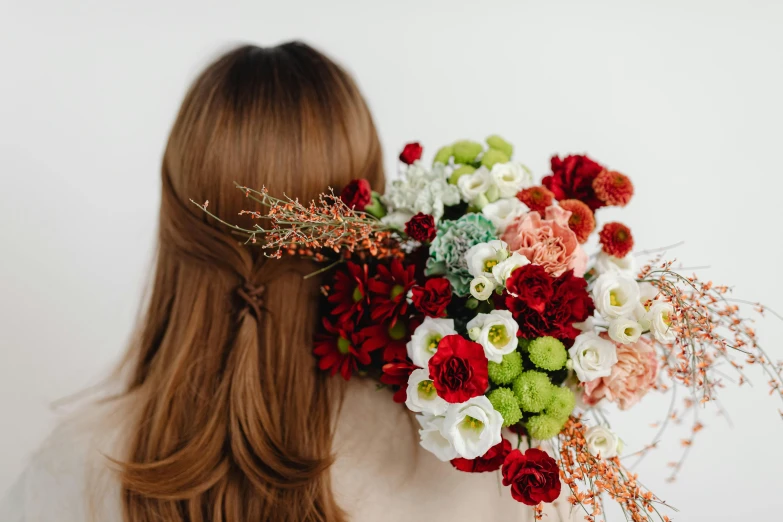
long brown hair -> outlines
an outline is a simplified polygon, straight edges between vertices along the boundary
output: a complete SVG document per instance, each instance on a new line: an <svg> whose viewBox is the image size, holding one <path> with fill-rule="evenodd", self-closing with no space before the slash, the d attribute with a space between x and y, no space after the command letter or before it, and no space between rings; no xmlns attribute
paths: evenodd
<svg viewBox="0 0 783 522"><path fill-rule="evenodd" d="M377 190L383 183L381 151L371 115L354 82L344 70L308 45L294 42L271 48L243 46L220 57L197 78L187 94L170 135L163 162L158 259L148 309L129 357L130 381L124 397L132 397L136 412L121 473L125 522L343 521L345 517L332 495L329 471L336 395L316 368L309 346L317 317L318 278L302 279L314 267L305 261L268 259L211 220L188 200L208 201L212 211L231 220L242 219L236 214L249 203L234 186L234 182L253 187L268 186L271 192L309 200L329 187L340 188L353 178L367 178ZM256 308L239 297L261 288Z"/></svg>

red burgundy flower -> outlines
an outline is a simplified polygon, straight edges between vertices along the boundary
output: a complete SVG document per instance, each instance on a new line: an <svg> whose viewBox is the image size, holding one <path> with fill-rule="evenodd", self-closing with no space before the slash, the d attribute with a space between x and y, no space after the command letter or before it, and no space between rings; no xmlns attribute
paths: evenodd
<svg viewBox="0 0 783 522"><path fill-rule="evenodd" d="M368 277L368 265L358 265L351 262L347 262L344 270L339 270L335 273L333 285L327 299L335 307L331 310L331 314L340 316L338 322L344 322L361 315L365 307L369 304Z"/></svg>
<svg viewBox="0 0 783 522"><path fill-rule="evenodd" d="M629 228L621 223L617 222L612 222L604 225L599 235L599 241L604 252L618 258L622 258L632 251L634 243L633 237Z"/></svg>
<svg viewBox="0 0 783 522"><path fill-rule="evenodd" d="M543 266L532 264L528 264L513 271L506 284L508 293L515 295L517 299L524 303L529 307L539 312L543 311L547 303L551 298L554 291L552 278Z"/></svg>
<svg viewBox="0 0 783 522"><path fill-rule="evenodd" d="M404 163L409 165L420 159L422 155L423 151L423 147L417 142L413 142L405 145L405 146L399 157L400 161Z"/></svg>
<svg viewBox="0 0 783 522"><path fill-rule="evenodd" d="M422 242L431 242L435 237L437 232L433 216L426 214L420 212L412 217L405 225L405 233L413 239Z"/></svg>
<svg viewBox="0 0 783 522"><path fill-rule="evenodd" d="M407 361L402 362L388 363L382 367L382 374L380 378L381 383L391 386L396 391L392 399L398 403L404 403L407 399L407 384L411 373L418 367Z"/></svg>
<svg viewBox="0 0 783 522"><path fill-rule="evenodd" d="M381 321L390 320L393 324L398 317L406 312L408 307L407 298L408 291L412 288L415 282L414 277L415 269L413 265L404 265L399 259L394 259L389 267L379 264L377 277L369 281L369 288L372 294L370 312L373 321Z"/></svg>
<svg viewBox="0 0 783 522"><path fill-rule="evenodd" d="M383 323L367 327L362 330L361 334L366 337L365 345L368 350L372 351L378 349L383 348L383 360L386 362L405 361L407 357L407 351L406 344L410 339L412 330L414 330L413 325L409 325L403 320L399 320L393 323L388 321Z"/></svg>
<svg viewBox="0 0 783 522"><path fill-rule="evenodd" d="M325 317L322 324L326 332L316 336L314 344L314 353L319 359L319 369L328 370L333 377L338 371L345 380L349 380L353 372L357 370L360 365L364 366L371 362L369 351L363 344L364 337L355 331L352 323L346 322L339 324L333 324Z"/></svg>
<svg viewBox="0 0 783 522"><path fill-rule="evenodd" d="M543 178L542 184L552 192L557 200L572 199L577 199L585 203L593 211L605 205L596 195L592 183L605 168L585 155L570 155L561 160L558 156L552 157L551 162L552 174Z"/></svg>
<svg viewBox="0 0 783 522"><path fill-rule="evenodd" d="M368 181L364 179L357 179L352 181L346 186L345 186L340 195L341 200L349 207L359 211L364 211L365 207L372 201L372 192L371 187Z"/></svg>
<svg viewBox="0 0 783 522"><path fill-rule="evenodd" d="M511 444L508 440L504 439L499 443L491 448L481 457L475 459L455 458L450 461L453 467L464 472L476 473L496 471L501 468L505 459L511 450Z"/></svg>
<svg viewBox="0 0 783 522"><path fill-rule="evenodd" d="M536 448L530 448L524 454L519 450L513 450L506 457L502 467L503 486L511 486L511 494L514 499L529 506L534 506L543 502L550 503L557 499L561 490L561 484L557 462L545 452Z"/></svg>
<svg viewBox="0 0 783 522"><path fill-rule="evenodd" d="M451 301L452 295L452 291L450 283L447 278L430 278L425 282L424 286L417 286L412 289L412 300L415 307L421 312L427 316L435 318L444 317L446 313L446 308Z"/></svg>
<svg viewBox="0 0 783 522"><path fill-rule="evenodd" d="M439 396L450 403L462 403L473 397L481 395L486 391L488 384L488 362L481 345L468 340L457 334L445 336L438 344L437 350L429 362L429 369L433 384Z"/></svg>

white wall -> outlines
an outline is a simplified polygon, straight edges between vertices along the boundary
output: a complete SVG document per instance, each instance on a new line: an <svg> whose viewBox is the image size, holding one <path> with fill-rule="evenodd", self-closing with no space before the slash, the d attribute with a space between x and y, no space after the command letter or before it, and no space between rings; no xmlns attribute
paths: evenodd
<svg viewBox="0 0 783 522"><path fill-rule="evenodd" d="M406 140L420 139L430 150L452 139L500 133L516 144L520 157L543 176L551 153L585 152L632 177L638 194L627 209L604 211L601 219L620 219L631 226L640 247L649 248L687 241L675 254L688 265L712 265L703 274L736 287L736 294L783 310L781 278L781 160L783 7L772 2L613 2L341 1L217 2L197 1L69 2L49 1L5 2L0 9L0 341L0 492L9 485L55 420L48 403L98 380L116 361L130 333L150 263L158 198L158 167L167 132L189 81L215 53L238 41L271 44L299 37L327 51L354 72L373 109L391 169L396 152ZM682 511L677 521L779 520L779 468L782 463L780 404L766 394L765 380L755 372L756 389L724 390L724 405L732 411L734 429L710 412L703 415L708 428L696 443L680 481L671 485L663 481L685 430L641 465L642 481ZM615 420L632 447L654 434L648 425L665 414L666 400L649 399L647 406ZM781 358L781 322L768 319L758 324L762 339Z"/></svg>

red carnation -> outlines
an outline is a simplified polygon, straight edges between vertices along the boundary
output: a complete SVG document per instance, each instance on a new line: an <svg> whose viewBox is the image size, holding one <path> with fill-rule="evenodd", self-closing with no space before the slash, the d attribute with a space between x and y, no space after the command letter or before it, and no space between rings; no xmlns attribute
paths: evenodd
<svg viewBox="0 0 783 522"><path fill-rule="evenodd" d="M340 195L341 200L349 207L359 211L364 211L365 207L372 201L372 192L371 187L368 181L364 179L357 179L352 181L347 185L345 186Z"/></svg>
<svg viewBox="0 0 783 522"><path fill-rule="evenodd" d="M388 363L383 365L382 370L382 374L380 378L381 383L391 386L395 391L393 400L398 403L405 403L407 396L407 384L411 373L418 367L409 362L402 362Z"/></svg>
<svg viewBox="0 0 783 522"><path fill-rule="evenodd" d="M543 178L542 182L545 187L552 191L557 200L577 199L587 204L590 209L594 211L605 204L597 197L593 188L593 181L605 168L585 155L570 155L561 160L558 156L553 156L551 160L552 174Z"/></svg>
<svg viewBox="0 0 783 522"><path fill-rule="evenodd" d="M411 218L405 225L405 233L413 239L423 243L432 241L435 237L437 231L435 225L434 217L420 212Z"/></svg>
<svg viewBox="0 0 783 522"><path fill-rule="evenodd" d="M368 365L371 361L368 347L363 344L364 340L363 336L354 331L354 323L347 322L339 324L331 324L327 318L323 318L323 325L326 332L316 336L314 344L314 353L319 359L319 369L324 370L329 370L332 376L339 372L345 380L349 380L353 372L357 370L360 365Z"/></svg>
<svg viewBox="0 0 783 522"><path fill-rule="evenodd" d="M537 211L543 216L546 212L546 208L552 204L554 200L554 195L548 188L541 186L534 186L522 190L517 194L517 198L523 203L532 211Z"/></svg>
<svg viewBox="0 0 783 522"><path fill-rule="evenodd" d="M409 165L420 159L422 155L423 151L423 147L417 142L413 142L405 145L405 146L399 157L400 161L404 163Z"/></svg>
<svg viewBox="0 0 783 522"><path fill-rule="evenodd" d="M632 183L628 177L621 173L614 171L603 170L595 179L592 185L597 197L607 205L626 206L631 199L634 193L634 188Z"/></svg>
<svg viewBox="0 0 783 522"><path fill-rule="evenodd" d="M339 315L339 322L344 322L361 315L364 309L369 303L368 280L368 265L358 265L351 262L347 262L344 270L339 270L335 273L333 285L327 299L335 306L330 312L334 315Z"/></svg>
<svg viewBox="0 0 783 522"><path fill-rule="evenodd" d="M412 289L412 299L413 303L418 310L427 316L436 318L445 316L446 308L450 303L452 296L451 286L447 278L431 278L426 281L424 286L417 286Z"/></svg>
<svg viewBox="0 0 783 522"><path fill-rule="evenodd" d="M433 380L433 384L439 396L449 403L462 403L485 392L488 385L488 362L481 345L468 340L457 334L453 334L442 338L438 344L437 350L429 362L429 370Z"/></svg>
<svg viewBox="0 0 783 522"><path fill-rule="evenodd" d="M508 440L504 439L499 443L491 448L481 457L475 459L455 458L450 461L453 467L464 472L476 473L496 471L501 468L507 456L512 449L511 444Z"/></svg>
<svg viewBox="0 0 783 522"><path fill-rule="evenodd" d="M377 277L369 281L369 288L372 293L370 312L373 321L381 321L390 319L393 324L399 316L405 313L408 307L407 298L408 292L415 283L414 277L415 265L405 265L398 259L393 259L390 268L379 264Z"/></svg>
<svg viewBox="0 0 783 522"><path fill-rule="evenodd" d="M408 326L404 320L398 320L392 324L389 320L380 324L369 326L361 330L361 334L366 337L365 346L370 351L377 349L383 348L383 360L386 362L401 361L405 361L407 357L407 350L406 345L410 338L410 334L413 329Z"/></svg>
<svg viewBox="0 0 783 522"><path fill-rule="evenodd" d="M525 303L529 307L539 312L543 311L547 303L552 297L554 291L552 283L554 281L545 268L539 265L528 264L513 271L506 284L508 292L513 295L520 301Z"/></svg>
<svg viewBox="0 0 783 522"><path fill-rule="evenodd" d="M514 499L529 506L535 506L542 502L551 503L560 496L561 486L557 462L545 452L536 448L530 448L524 454L518 449L509 452L502 466L503 486L511 486L511 494Z"/></svg>
<svg viewBox="0 0 783 522"><path fill-rule="evenodd" d="M594 214L586 204L576 199L563 200L559 202L560 207L572 213L568 221L568 226L575 234L579 243L585 243L595 228L596 224Z"/></svg>
<svg viewBox="0 0 783 522"><path fill-rule="evenodd" d="M616 222L612 222L604 225L599 235L599 241L604 252L618 258L623 258L633 249L634 241L630 229L622 223Z"/></svg>

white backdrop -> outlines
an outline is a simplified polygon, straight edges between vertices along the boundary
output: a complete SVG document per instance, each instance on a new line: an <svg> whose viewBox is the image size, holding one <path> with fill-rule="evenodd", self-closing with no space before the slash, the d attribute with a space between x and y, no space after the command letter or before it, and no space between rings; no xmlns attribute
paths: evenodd
<svg viewBox="0 0 783 522"><path fill-rule="evenodd" d="M776 155L783 140L782 4L771 2L616 2L336 1L234 2L182 1L4 1L0 10L0 252L0 493L7 488L55 421L50 402L98 381L117 360L131 331L150 264L159 194L159 164L166 136L187 85L209 59L236 42L271 44L298 37L328 52L355 74L373 110L391 170L398 150L407 140L421 140L429 150L454 139L499 133L517 145L518 157L542 176L552 153L584 152L633 178L638 194L627 209L602 211L600 220L618 219L630 225L641 249L687 241L674 254L688 266L711 265L700 273L736 287L735 294L783 310L781 275L781 169ZM780 520L780 467L783 462L783 430L775 399L767 396L764 379L755 372L756 389L724 390L724 403L732 412L733 428L710 412L680 480L672 485L664 481L687 431L672 432L673 442L649 457L639 469L644 483L681 510L680 521ZM613 419L632 449L654 434L649 425L664 414L667 401L649 398L646 409ZM768 318L758 324L762 340L782 359L782 322Z"/></svg>

